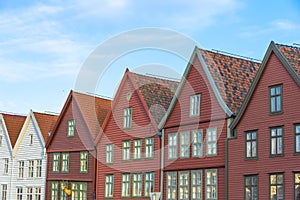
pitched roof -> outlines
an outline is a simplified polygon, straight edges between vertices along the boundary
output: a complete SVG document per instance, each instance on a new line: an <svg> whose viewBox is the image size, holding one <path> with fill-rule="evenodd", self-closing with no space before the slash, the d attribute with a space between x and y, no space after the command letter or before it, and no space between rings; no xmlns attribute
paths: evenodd
<svg viewBox="0 0 300 200"><path fill-rule="evenodd" d="M152 116L156 122L158 124L167 111L176 90L179 84L179 82L160 78L143 75L130 72L130 73L138 88L138 89L146 103L150 112Z"/></svg>
<svg viewBox="0 0 300 200"><path fill-rule="evenodd" d="M2 114L2 115L4 119L5 123L8 133L12 147L13 148L17 140L22 128L26 118L26 116L17 115L9 114Z"/></svg>
<svg viewBox="0 0 300 200"><path fill-rule="evenodd" d="M300 49L299 47L284 45L280 44L276 44L277 47L281 52L287 60L289 63L293 68L299 77L300 75Z"/></svg>
<svg viewBox="0 0 300 200"><path fill-rule="evenodd" d="M49 134L47 133L51 132L54 127L55 124L59 116L50 114L35 112L33 112L35 118L37 122L43 137L45 142L46 143L49 137Z"/></svg>

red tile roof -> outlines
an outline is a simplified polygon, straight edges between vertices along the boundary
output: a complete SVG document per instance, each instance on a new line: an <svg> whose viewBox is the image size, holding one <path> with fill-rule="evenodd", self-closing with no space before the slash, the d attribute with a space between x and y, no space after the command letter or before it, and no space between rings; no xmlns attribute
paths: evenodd
<svg viewBox="0 0 300 200"><path fill-rule="evenodd" d="M26 116L17 115L7 114L2 114L4 119L5 123L8 133L12 147L13 148L17 140L22 128L26 118Z"/></svg>
<svg viewBox="0 0 300 200"><path fill-rule="evenodd" d="M51 132L54 127L55 124L59 116L50 114L43 113L33 112L35 118L41 131L43 137L45 142L46 143L49 137L49 134L47 133Z"/></svg>
<svg viewBox="0 0 300 200"><path fill-rule="evenodd" d="M289 63L294 69L298 76L300 76L300 49L299 47L284 45L280 44L276 44L277 47L285 57Z"/></svg>

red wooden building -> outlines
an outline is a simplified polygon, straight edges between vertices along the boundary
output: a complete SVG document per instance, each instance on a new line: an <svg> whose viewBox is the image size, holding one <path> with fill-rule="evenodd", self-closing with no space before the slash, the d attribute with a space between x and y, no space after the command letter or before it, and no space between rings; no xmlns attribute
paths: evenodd
<svg viewBox="0 0 300 200"><path fill-rule="evenodd" d="M225 199L225 143L228 131L228 126L232 119L239 110L255 74L259 67L258 63L249 60L202 49L196 47L186 69L182 80L171 103L166 116L160 123L159 128L162 129L162 146L164 147L163 158L163 180L162 191L164 200L181 200L185 199L194 200L221 200Z"/></svg>
<svg viewBox="0 0 300 200"><path fill-rule="evenodd" d="M46 199L56 200L81 199L95 199L96 156L94 141L109 110L111 105L111 101L106 99L79 93L71 91L68 97L56 124L46 145L48 158L46 185ZM71 190L70 196L66 194L68 190ZM63 186L65 186L67 190L62 190Z"/></svg>
<svg viewBox="0 0 300 200"><path fill-rule="evenodd" d="M160 139L158 135L158 124L168 108L179 82L136 74L131 72L127 69L124 75L112 104L112 108L107 116L103 125L103 131L96 140L98 156L97 175L97 199L149 199L151 192L156 192L160 191L160 149Z"/></svg>
<svg viewBox="0 0 300 200"><path fill-rule="evenodd" d="M245 199L249 200L254 199L300 199L300 111L299 107L300 97L300 48L296 47L281 45L271 42L263 60L262 64L257 74L241 109L235 120L231 126L233 130L232 138L228 140L228 199Z"/></svg>

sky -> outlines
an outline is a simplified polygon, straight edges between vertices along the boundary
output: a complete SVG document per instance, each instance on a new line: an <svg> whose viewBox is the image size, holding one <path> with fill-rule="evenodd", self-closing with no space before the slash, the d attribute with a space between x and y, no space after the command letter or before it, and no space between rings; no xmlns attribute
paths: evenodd
<svg viewBox="0 0 300 200"><path fill-rule="evenodd" d="M163 75L169 78L180 78L184 71L188 57L193 50L192 46L184 51L185 56L178 55L172 51L172 46L180 47L181 39L189 39L196 42L200 48L220 50L261 60L271 40L286 45L300 44L300 2L296 0L275 1L247 0L153 0L47 0L0 0L0 111L21 114L27 114L30 109L39 112L60 112L71 89L78 89L77 85L84 67L96 52L101 53L97 55L100 60L111 59L107 66L99 66L104 63L94 63L94 68L98 66L103 70L101 75L97 74L92 89L80 88L81 92L87 92L110 98L113 97L126 68L134 72ZM174 33L176 40L163 40L171 46L161 48L155 30L160 30L164 33ZM113 50L118 50L119 56L111 57ZM157 42L156 48L150 48L146 45ZM89 78L85 76L84 83L89 83ZM164 66L168 71L160 71ZM139 45L134 46L135 42Z"/></svg>

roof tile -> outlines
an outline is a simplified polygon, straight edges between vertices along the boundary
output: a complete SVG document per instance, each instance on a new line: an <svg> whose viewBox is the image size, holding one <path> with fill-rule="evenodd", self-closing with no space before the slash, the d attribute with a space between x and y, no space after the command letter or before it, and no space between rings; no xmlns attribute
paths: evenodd
<svg viewBox="0 0 300 200"><path fill-rule="evenodd" d="M52 132L52 128L53 129L56 122L59 116L50 114L43 113L33 112L36 120L40 129L45 142L46 143L49 137L49 132Z"/></svg>
<svg viewBox="0 0 300 200"><path fill-rule="evenodd" d="M291 66L293 67L299 77L300 75L300 49L299 47L284 45L280 44L276 44L276 45L282 53L286 58Z"/></svg>

